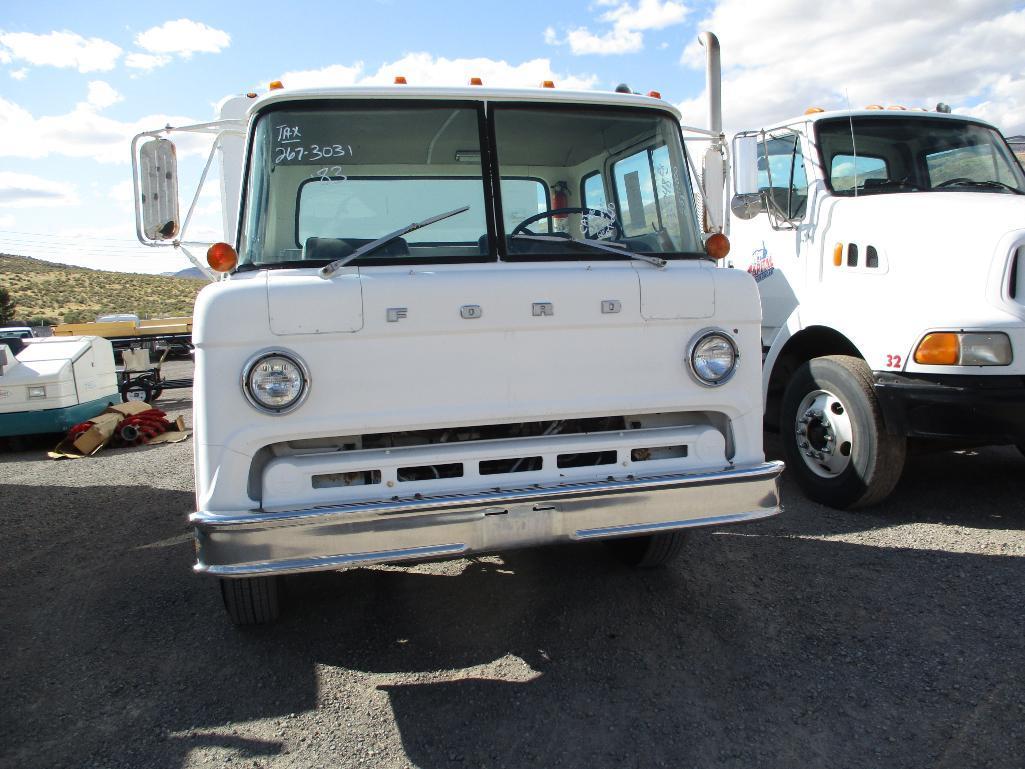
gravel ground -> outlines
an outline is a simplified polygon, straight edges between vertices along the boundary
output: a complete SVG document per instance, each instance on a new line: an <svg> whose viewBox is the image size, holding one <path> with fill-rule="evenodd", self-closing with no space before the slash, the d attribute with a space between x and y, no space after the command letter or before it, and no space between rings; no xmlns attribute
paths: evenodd
<svg viewBox="0 0 1025 769"><path fill-rule="evenodd" d="M191 441L182 444L104 452L93 459L55 462L42 458L42 446L0 453L0 513L4 524L0 573L0 765L12 767L757 767L1022 767L1025 728L1025 459L1010 448L914 456L896 493L885 505L865 514L838 513L807 502L785 481L786 513L755 525L694 531L681 560L664 571L637 573L617 566L600 544L556 547L405 567L378 567L287 579L288 608L279 625L241 632L226 622L214 582L190 574L192 552L184 520L192 504ZM172 415L192 416L186 391L169 391L158 404Z"/></svg>

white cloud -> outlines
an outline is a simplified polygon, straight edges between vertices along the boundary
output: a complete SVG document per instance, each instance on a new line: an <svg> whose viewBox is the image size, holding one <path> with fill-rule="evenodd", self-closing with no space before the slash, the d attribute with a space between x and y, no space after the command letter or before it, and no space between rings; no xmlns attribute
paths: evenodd
<svg viewBox="0 0 1025 769"><path fill-rule="evenodd" d="M106 82L97 80L89 82L88 87L87 104L97 109L103 109L123 100L123 96Z"/></svg>
<svg viewBox="0 0 1025 769"><path fill-rule="evenodd" d="M136 45L152 54L176 54L184 58L188 58L195 53L217 53L229 46L231 38L228 33L189 19L182 18L174 21L169 21L141 32L135 38Z"/></svg>
<svg viewBox="0 0 1025 769"><path fill-rule="evenodd" d="M601 0L597 5L612 8L599 16L599 21L611 25L611 29L603 33L593 33L587 25L568 30L564 39L560 40L554 28L548 27L545 31L545 42L552 45L567 44L575 55L593 54L605 55L632 53L642 50L644 46L643 32L663 28L681 23L690 11L684 4L670 0L640 0L636 5L618 0Z"/></svg>
<svg viewBox="0 0 1025 769"><path fill-rule="evenodd" d="M5 229L9 230L15 227L16 223L15 217L10 215L0 215L0 229Z"/></svg>
<svg viewBox="0 0 1025 769"><path fill-rule="evenodd" d="M27 77L29 70L26 68L20 68L9 72L11 78L17 80L23 80Z"/></svg>
<svg viewBox="0 0 1025 769"><path fill-rule="evenodd" d="M354 85L362 75L363 67L362 62L358 62L352 66L331 65L318 69L285 72L279 79L290 88L307 88Z"/></svg>
<svg viewBox="0 0 1025 769"><path fill-rule="evenodd" d="M780 0L770 6L735 0L720 0L697 28L715 30L722 42L724 119L728 129L755 128L799 114L810 105L831 108L875 103L933 107L939 100L994 119L1008 134L1025 131L1025 12L1015 0L981 0L943 4L942 11L913 0L894 0L886 9L886 23L880 23L878 6L868 3L852 3L847 0ZM686 123L704 124L706 109L703 95L680 104ZM696 41L685 48L682 61L692 66L703 67L704 51Z"/></svg>
<svg viewBox="0 0 1025 769"><path fill-rule="evenodd" d="M132 137L141 132L167 125L183 125L198 122L195 118L160 114L144 116L134 121L123 122L98 114L95 106L85 102L79 103L68 113L50 116L35 116L18 104L0 97L0 157L40 158L52 155L91 158L103 163L126 163L130 161L129 148ZM210 139L182 133L175 138L179 156L204 153L208 150Z"/></svg>
<svg viewBox="0 0 1025 769"><path fill-rule="evenodd" d="M11 61L18 60L34 66L48 66L77 69L80 73L112 70L123 51L119 46L100 38L85 38L69 31L55 31L45 34L0 32L0 60Z"/></svg>
<svg viewBox="0 0 1025 769"><path fill-rule="evenodd" d="M535 87L545 80L554 80L559 87L569 89L592 89L598 81L597 75L573 75L554 72L549 58L539 58L516 64L482 57L476 58L448 59L421 52L408 54L396 61L384 64L375 73L366 73L362 61L349 66L331 65L320 69L286 72L278 78L289 88L358 85L379 85L392 84L396 76L405 76L409 84L415 86L447 86L466 85L472 76L481 77L485 85L499 87Z"/></svg>
<svg viewBox="0 0 1025 769"><path fill-rule="evenodd" d="M125 65L130 68L146 71L150 71L157 68L165 66L172 61L172 57L168 55L159 55L139 53L132 53L125 56Z"/></svg>
<svg viewBox="0 0 1025 769"><path fill-rule="evenodd" d="M67 182L55 181L28 174L0 171L0 207L16 207L65 206L78 204L78 200L74 186Z"/></svg>

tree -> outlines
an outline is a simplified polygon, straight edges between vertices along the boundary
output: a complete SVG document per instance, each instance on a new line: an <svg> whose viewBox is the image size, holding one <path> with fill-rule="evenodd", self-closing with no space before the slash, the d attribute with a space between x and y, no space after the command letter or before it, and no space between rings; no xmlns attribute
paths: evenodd
<svg viewBox="0 0 1025 769"><path fill-rule="evenodd" d="M16 303L11 297L7 289L0 287L0 324L8 324L13 322L15 318L16 308Z"/></svg>

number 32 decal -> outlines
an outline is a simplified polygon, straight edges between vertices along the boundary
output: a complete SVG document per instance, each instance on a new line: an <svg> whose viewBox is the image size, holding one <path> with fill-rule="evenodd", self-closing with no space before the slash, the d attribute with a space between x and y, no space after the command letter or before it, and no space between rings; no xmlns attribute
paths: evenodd
<svg viewBox="0 0 1025 769"><path fill-rule="evenodd" d="M903 360L901 355L895 355L887 354L886 357L886 367L889 368L900 369L902 364L902 360Z"/></svg>

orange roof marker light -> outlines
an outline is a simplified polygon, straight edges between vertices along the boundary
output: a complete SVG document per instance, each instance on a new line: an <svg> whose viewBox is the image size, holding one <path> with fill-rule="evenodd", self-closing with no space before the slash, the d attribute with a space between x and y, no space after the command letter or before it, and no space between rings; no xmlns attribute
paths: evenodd
<svg viewBox="0 0 1025 769"><path fill-rule="evenodd" d="M650 90L647 95L651 98L658 99L662 99L660 91L655 90Z"/></svg>
<svg viewBox="0 0 1025 769"><path fill-rule="evenodd" d="M875 104L870 104L872 105L868 105L864 108L867 110L881 110L885 108L881 105Z"/></svg>
<svg viewBox="0 0 1025 769"><path fill-rule="evenodd" d="M278 80L274 80L269 83L269 90L279 90L284 88L282 81Z"/></svg>
<svg viewBox="0 0 1025 769"><path fill-rule="evenodd" d="M806 115L821 113L825 111L822 107L813 106L806 109L804 113Z"/></svg>
<svg viewBox="0 0 1025 769"><path fill-rule="evenodd" d="M906 111L907 107L900 105L891 105L886 107L886 109L891 110Z"/></svg>
<svg viewBox="0 0 1025 769"><path fill-rule="evenodd" d="M407 81L406 76L395 76L394 81L394 85L406 85Z"/></svg>
<svg viewBox="0 0 1025 769"><path fill-rule="evenodd" d="M482 86L483 84L481 77L471 77L468 85L475 86Z"/></svg>
<svg viewBox="0 0 1025 769"><path fill-rule="evenodd" d="M714 259L719 260L725 257L730 252L730 243L726 235L719 233L713 233L705 242L705 249L707 254Z"/></svg>
<svg viewBox="0 0 1025 769"><path fill-rule="evenodd" d="M257 98L258 94L255 92L249 92L246 94L247 98L248 98L252 99Z"/></svg>
<svg viewBox="0 0 1025 769"><path fill-rule="evenodd" d="M541 85L542 88L555 88L555 86L554 81L550 80L544 80Z"/></svg>

